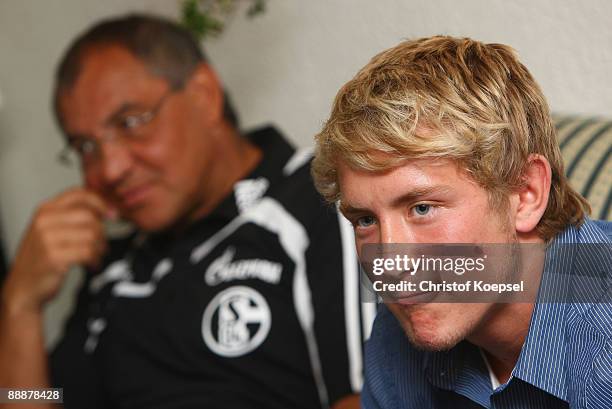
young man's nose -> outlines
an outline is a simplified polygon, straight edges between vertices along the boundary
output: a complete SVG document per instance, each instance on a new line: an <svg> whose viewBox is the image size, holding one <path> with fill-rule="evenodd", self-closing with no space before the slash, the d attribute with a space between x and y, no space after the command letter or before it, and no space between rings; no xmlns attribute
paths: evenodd
<svg viewBox="0 0 612 409"><path fill-rule="evenodd" d="M414 232L404 222L401 218L381 218L379 221L379 239L381 244L404 243L413 243L417 241Z"/></svg>
<svg viewBox="0 0 612 409"><path fill-rule="evenodd" d="M397 243L402 241L398 241L399 237L399 226L391 220L387 218L379 220L379 239L382 244L388 244Z"/></svg>

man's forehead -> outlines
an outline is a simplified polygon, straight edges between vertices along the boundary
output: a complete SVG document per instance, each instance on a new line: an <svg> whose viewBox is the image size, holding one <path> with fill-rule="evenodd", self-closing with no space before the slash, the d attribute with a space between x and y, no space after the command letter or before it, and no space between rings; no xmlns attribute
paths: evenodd
<svg viewBox="0 0 612 409"><path fill-rule="evenodd" d="M127 88L132 82L160 81L161 79L152 75L147 68L144 62L124 47L117 45L102 45L96 47L92 46L83 52L79 62L79 68L77 76L70 90L78 90L86 86L97 85L102 88L119 85Z"/></svg>
<svg viewBox="0 0 612 409"><path fill-rule="evenodd" d="M156 95L167 86L166 80L151 74L144 63L123 47L114 45L106 45L86 50L81 58L78 74L73 84L59 94L59 107L63 123L69 127L80 127L80 124L89 124L101 121L105 117L111 114L113 110L126 103L142 101L147 101L150 95Z"/></svg>

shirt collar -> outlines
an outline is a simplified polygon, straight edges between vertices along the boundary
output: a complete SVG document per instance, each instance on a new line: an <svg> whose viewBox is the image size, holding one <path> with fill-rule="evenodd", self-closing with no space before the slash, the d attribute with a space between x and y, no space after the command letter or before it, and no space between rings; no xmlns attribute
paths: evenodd
<svg viewBox="0 0 612 409"><path fill-rule="evenodd" d="M437 352L425 352L423 363L425 373L430 383L439 388L453 391L464 396L486 408L490 407L491 384L485 363L482 359L478 347L466 341L463 341L449 351Z"/></svg>
<svg viewBox="0 0 612 409"><path fill-rule="evenodd" d="M245 136L250 140L250 141L262 150L263 156L256 168L247 176L243 179L255 179L261 177L267 178L272 186L277 180L283 176L282 170L294 153L296 149L274 128L269 126L254 130Z"/></svg>

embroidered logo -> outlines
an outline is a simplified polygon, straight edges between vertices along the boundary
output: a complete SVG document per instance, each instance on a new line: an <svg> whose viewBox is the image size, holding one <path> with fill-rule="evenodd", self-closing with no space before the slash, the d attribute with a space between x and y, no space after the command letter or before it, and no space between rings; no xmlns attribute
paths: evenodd
<svg viewBox="0 0 612 409"><path fill-rule="evenodd" d="M203 315L202 324L202 333L205 344L212 352L224 357L236 357L244 355L252 351L262 344L271 329L271 315L269 307L266 301L259 292L251 288L243 286L234 286L223 291L216 295L206 308Z"/></svg>

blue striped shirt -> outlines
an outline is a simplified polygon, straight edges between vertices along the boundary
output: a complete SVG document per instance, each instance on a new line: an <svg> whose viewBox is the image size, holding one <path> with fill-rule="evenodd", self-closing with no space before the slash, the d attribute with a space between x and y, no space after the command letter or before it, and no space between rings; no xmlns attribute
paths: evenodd
<svg viewBox="0 0 612 409"><path fill-rule="evenodd" d="M371 337L366 346L365 369L365 381L362 393L362 407L366 409L443 408L601 408L612 409L612 306L610 302L612 272L612 223L587 221L578 229L570 227L558 236L548 248L542 282L543 287L551 271L574 272L604 271L604 285L587 291L598 291L606 297L606 302L577 303L537 302L532 315L529 330L516 365L508 382L493 390L488 370L478 347L465 340L447 352L429 352L417 350L410 345L399 324L387 308L382 306L374 325ZM604 250L587 257L581 257L566 250L569 243L604 243Z"/></svg>

